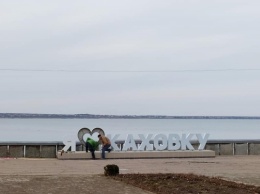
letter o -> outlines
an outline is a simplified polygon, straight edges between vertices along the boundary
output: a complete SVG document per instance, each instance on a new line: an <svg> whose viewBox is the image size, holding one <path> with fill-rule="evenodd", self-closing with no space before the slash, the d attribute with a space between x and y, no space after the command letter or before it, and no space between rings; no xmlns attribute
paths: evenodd
<svg viewBox="0 0 260 194"><path fill-rule="evenodd" d="M165 150L167 148L167 144L168 140L167 141L167 136L163 134L159 134L155 136L154 139L154 146L156 150ZM162 141L162 145L159 144L160 139Z"/></svg>

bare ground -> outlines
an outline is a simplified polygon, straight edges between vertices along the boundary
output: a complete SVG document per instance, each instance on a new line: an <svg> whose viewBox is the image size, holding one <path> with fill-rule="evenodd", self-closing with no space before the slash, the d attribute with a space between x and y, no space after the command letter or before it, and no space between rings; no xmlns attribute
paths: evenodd
<svg viewBox="0 0 260 194"><path fill-rule="evenodd" d="M244 194L253 194L260 193L260 187L227 181L216 177L212 177L200 176L192 174L172 174L169 173L165 174L129 174L119 175L112 178L115 180L119 180L131 185L159 194L186 194L190 193L203 194L229 193Z"/></svg>

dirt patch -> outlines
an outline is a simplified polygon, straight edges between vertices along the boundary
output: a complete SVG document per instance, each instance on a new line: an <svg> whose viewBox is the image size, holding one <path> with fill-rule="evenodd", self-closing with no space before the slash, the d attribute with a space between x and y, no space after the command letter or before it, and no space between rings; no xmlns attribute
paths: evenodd
<svg viewBox="0 0 260 194"><path fill-rule="evenodd" d="M160 194L174 194L176 193L181 194L194 193L206 194L227 193L231 193L242 194L249 193L255 194L260 193L260 187L259 187L223 180L219 178L212 178L204 176L200 176L192 174L122 174L112 178L116 179L114 180L119 180L129 184L143 189L149 191Z"/></svg>

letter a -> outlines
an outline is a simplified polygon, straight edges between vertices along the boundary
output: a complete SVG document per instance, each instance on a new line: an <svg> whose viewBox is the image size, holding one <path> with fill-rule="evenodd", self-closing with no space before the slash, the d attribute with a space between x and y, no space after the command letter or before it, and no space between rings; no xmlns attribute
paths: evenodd
<svg viewBox="0 0 260 194"><path fill-rule="evenodd" d="M124 144L123 147L123 151L127 151L128 149L132 148L133 151L136 151L137 149L137 147L134 139L132 134L128 134Z"/></svg>

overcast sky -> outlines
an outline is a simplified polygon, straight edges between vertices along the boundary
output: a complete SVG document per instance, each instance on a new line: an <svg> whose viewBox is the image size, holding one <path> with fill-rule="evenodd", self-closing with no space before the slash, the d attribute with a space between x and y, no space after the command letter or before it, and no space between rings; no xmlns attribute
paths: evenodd
<svg viewBox="0 0 260 194"><path fill-rule="evenodd" d="M67 0L57 1L14 0L10 1L0 0L0 113L52 113L75 114L79 113L100 114L162 115L201 115L222 116L226 115L241 116L260 116L260 0L218 0L214 1L204 0L166 0L162 1L146 0L91 1L83 0L71 1Z"/></svg>

